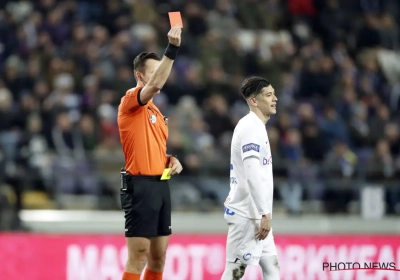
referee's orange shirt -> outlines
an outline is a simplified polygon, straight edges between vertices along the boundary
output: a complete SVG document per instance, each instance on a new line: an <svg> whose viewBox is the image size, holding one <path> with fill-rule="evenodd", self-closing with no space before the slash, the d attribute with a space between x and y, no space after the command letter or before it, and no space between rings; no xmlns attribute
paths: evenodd
<svg viewBox="0 0 400 280"><path fill-rule="evenodd" d="M125 170L132 175L154 176L162 174L167 165L166 144L168 137L168 132L167 121L151 100L145 105L140 103L139 93L142 87L137 87L127 91L126 95L122 98L118 110L118 123L121 142L125 158Z"/></svg>

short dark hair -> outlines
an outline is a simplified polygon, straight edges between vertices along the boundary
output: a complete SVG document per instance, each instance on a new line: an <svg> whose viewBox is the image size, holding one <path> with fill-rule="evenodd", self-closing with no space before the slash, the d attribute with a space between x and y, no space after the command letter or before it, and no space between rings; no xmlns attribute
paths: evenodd
<svg viewBox="0 0 400 280"><path fill-rule="evenodd" d="M251 77L244 80L241 87L241 93L243 97L247 100L249 98L257 95L261 92L264 87L268 87L270 84L270 82L264 78L255 76L256 77Z"/></svg>
<svg viewBox="0 0 400 280"><path fill-rule="evenodd" d="M135 58L133 62L133 69L136 74L136 71L142 72L144 68L145 64L147 60L152 59L160 61L161 59L159 55L155 53L151 52L143 52L138 55Z"/></svg>

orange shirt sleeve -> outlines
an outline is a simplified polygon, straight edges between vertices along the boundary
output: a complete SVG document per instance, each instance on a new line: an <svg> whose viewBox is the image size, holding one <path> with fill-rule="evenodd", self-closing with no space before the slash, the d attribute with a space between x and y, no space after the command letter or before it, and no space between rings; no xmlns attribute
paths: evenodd
<svg viewBox="0 0 400 280"><path fill-rule="evenodd" d="M135 111L142 106L146 104L142 104L140 100L140 91L141 91L143 87L137 87L132 89L128 90L122 101L120 105L120 110L123 112L133 112Z"/></svg>

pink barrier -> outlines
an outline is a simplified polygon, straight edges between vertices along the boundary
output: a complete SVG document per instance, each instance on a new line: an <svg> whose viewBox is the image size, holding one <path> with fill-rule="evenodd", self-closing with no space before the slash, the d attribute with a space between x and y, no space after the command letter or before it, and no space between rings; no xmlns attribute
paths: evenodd
<svg viewBox="0 0 400 280"><path fill-rule="evenodd" d="M0 279L13 280L120 280L127 254L124 237L113 235L60 235L0 234ZM278 246L282 280L400 280L400 272L380 270L323 271L323 262L390 262L396 262L396 268L400 267L400 236L336 235L315 236L307 235L301 236L277 235L275 239ZM169 247L164 276L164 280L219 280L224 269L225 241L225 235L173 235ZM243 280L262 280L261 271L259 267L248 267Z"/></svg>

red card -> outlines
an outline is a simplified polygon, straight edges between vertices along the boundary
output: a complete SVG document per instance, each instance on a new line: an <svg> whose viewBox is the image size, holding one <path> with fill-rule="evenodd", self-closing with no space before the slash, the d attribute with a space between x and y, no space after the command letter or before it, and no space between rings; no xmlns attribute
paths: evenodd
<svg viewBox="0 0 400 280"><path fill-rule="evenodd" d="M171 28L177 25L181 26L182 29L183 27L183 26L181 14L180 12L169 12L168 15L169 13L170 25L171 23Z"/></svg>

